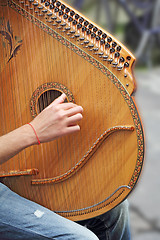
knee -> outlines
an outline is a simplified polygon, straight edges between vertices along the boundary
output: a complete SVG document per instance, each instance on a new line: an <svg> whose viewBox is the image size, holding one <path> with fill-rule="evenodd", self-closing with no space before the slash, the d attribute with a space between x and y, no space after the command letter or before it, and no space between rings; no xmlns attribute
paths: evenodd
<svg viewBox="0 0 160 240"><path fill-rule="evenodd" d="M83 239L88 240L98 240L98 238L93 232L89 230L85 227L84 226L82 230L81 228L81 232L77 233L77 236L75 236L75 239L80 240L85 240Z"/></svg>
<svg viewBox="0 0 160 240"><path fill-rule="evenodd" d="M129 213L128 206L128 202L127 200L123 202L119 205L110 211L100 216L100 219L107 224L108 228L110 226L116 225L120 227L123 227L124 225L128 225L129 221Z"/></svg>
<svg viewBox="0 0 160 240"><path fill-rule="evenodd" d="M114 221L114 226L115 232L113 231L112 235L117 234L118 231L121 237L119 238L122 239L130 239L130 227L129 210L129 205L127 200L123 202L118 206L114 209L113 210Z"/></svg>
<svg viewBox="0 0 160 240"><path fill-rule="evenodd" d="M127 223L128 223L129 219L129 212L128 205L129 205L127 200L126 200L123 202L115 208L112 210L111 211L114 218L116 220L120 223L124 224L123 225Z"/></svg>
<svg viewBox="0 0 160 240"><path fill-rule="evenodd" d="M126 200L120 204L117 208L119 216L122 216L120 217L124 220L122 221L128 221L129 215L129 204L127 200Z"/></svg>
<svg viewBox="0 0 160 240"><path fill-rule="evenodd" d="M126 200L116 207L107 213L102 216L102 218L104 222L107 227L106 229L111 238L116 240L119 239L130 239L130 229L129 218L128 201Z"/></svg>

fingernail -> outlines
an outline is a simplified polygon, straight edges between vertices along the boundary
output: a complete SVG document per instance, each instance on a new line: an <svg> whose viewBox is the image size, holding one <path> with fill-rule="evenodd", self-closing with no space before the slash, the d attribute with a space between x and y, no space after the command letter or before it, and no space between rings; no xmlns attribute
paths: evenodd
<svg viewBox="0 0 160 240"><path fill-rule="evenodd" d="M82 110L83 112L83 108L84 107L80 106Z"/></svg>
<svg viewBox="0 0 160 240"><path fill-rule="evenodd" d="M63 98L64 101L66 97L66 94L64 93L62 93L61 98Z"/></svg>

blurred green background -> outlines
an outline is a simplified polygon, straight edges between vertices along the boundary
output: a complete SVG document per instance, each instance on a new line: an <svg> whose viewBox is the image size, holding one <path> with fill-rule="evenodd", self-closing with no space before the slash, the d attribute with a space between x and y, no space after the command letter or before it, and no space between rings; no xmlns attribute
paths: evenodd
<svg viewBox="0 0 160 240"><path fill-rule="evenodd" d="M112 34L126 46L136 55L137 59L137 66L152 66L152 64L156 65L160 64L160 5L159 0L65 0L65 2L72 6L82 13L91 20Z"/></svg>

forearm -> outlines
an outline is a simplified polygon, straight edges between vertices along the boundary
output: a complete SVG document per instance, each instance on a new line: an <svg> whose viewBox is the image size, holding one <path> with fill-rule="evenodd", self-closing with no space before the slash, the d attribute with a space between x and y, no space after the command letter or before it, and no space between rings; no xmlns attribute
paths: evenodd
<svg viewBox="0 0 160 240"><path fill-rule="evenodd" d="M0 137L0 164L1 164L11 158L18 153L24 149L32 145L37 143L37 140L33 130L30 126L26 124L5 135Z"/></svg>
<svg viewBox="0 0 160 240"><path fill-rule="evenodd" d="M23 125L23 126L1 137L0 138L0 164L6 161L24 149L39 142L43 143L51 141L59 137L79 131L80 129L79 125L76 123L82 119L82 114L83 108L72 103L63 103L66 97L63 93L59 98L55 99L52 103L39 114L34 118L30 124Z"/></svg>

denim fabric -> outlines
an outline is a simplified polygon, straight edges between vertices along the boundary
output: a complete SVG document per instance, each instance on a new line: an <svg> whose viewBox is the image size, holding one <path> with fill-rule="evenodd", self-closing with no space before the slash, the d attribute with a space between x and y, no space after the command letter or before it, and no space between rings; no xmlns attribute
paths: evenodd
<svg viewBox="0 0 160 240"><path fill-rule="evenodd" d="M126 199L125 201L115 208L108 212L104 214L91 219L78 222L80 224L87 227L89 229L93 232L98 236L99 240L129 240L131 239L130 228L129 217L128 202Z"/></svg>
<svg viewBox="0 0 160 240"><path fill-rule="evenodd" d="M86 228L76 223L64 218L45 208L33 202L21 197L17 194L8 189L8 188L0 182L0 240L11 240L9 239L16 240L44 240L49 239L62 240L98 240L98 238L90 231Z"/></svg>
<svg viewBox="0 0 160 240"><path fill-rule="evenodd" d="M9 189L4 185L0 182L0 240L16 240L32 240L43 240L47 239L64 240L98 240L98 238L101 240L129 240L130 238L129 226L128 213L128 205L126 201L114 209L109 212L95 218L83 221L78 224L62 217L47 209L33 202L21 197ZM81 226L81 224L85 226ZM98 237L97 239L96 234Z"/></svg>

